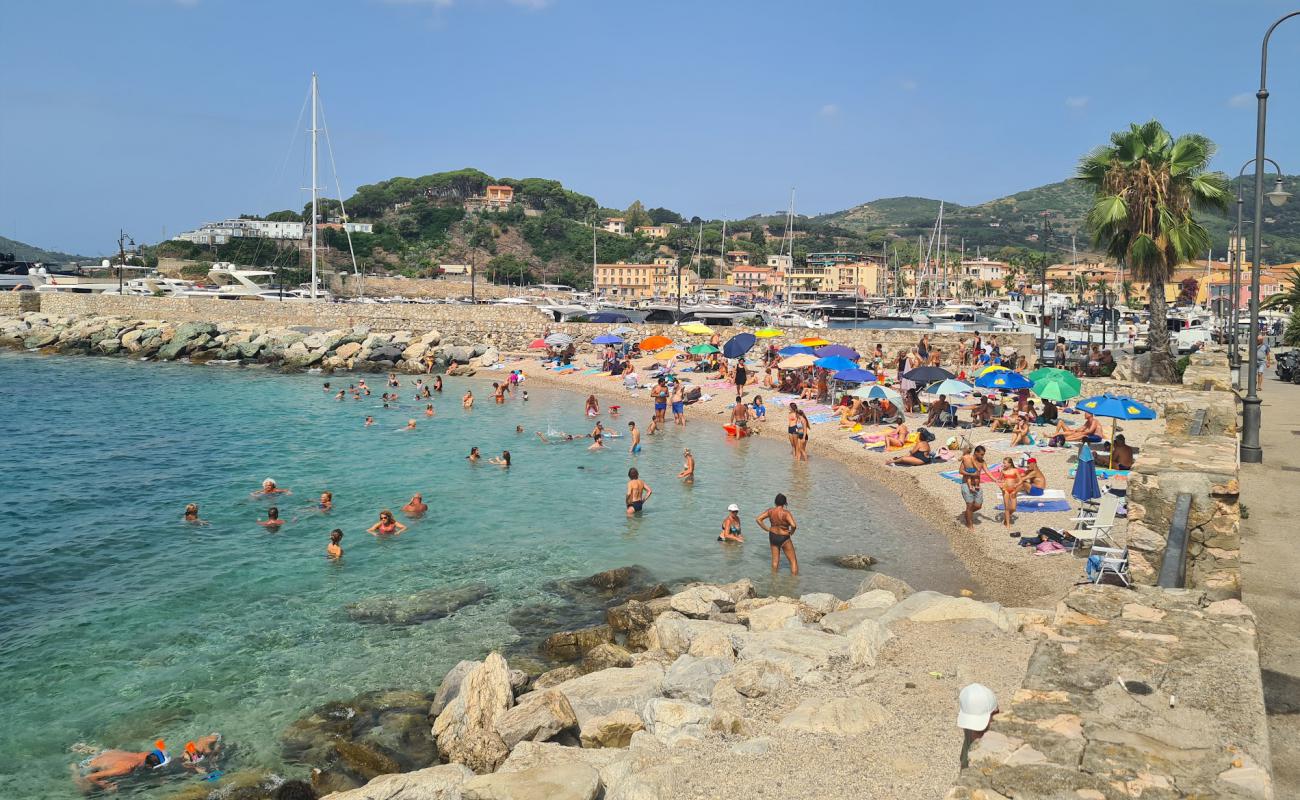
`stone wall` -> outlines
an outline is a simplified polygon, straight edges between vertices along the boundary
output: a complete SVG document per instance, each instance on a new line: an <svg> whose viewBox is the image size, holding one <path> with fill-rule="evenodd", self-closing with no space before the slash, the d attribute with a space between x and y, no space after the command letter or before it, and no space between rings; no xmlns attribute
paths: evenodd
<svg viewBox="0 0 1300 800"><path fill-rule="evenodd" d="M346 297L368 296L440 299L471 295L471 282L466 279L389 277L366 276L361 281L346 273L334 273L330 288L333 293ZM475 283L473 294L479 298L499 298L527 294L517 287L500 286L480 280Z"/></svg>
<svg viewBox="0 0 1300 800"><path fill-rule="evenodd" d="M14 293L40 305L25 309L56 317L110 316L126 319L160 320L172 323L205 322L271 327L309 328L315 330L366 328L374 332L412 332L439 331L445 341L489 344L503 351L525 351L529 342L546 331L570 333L581 347L611 326L585 323L554 323L548 315L531 306L384 303L380 304L282 302L200 298L167 298L26 292ZM916 345L922 332L909 329L837 329L830 331L791 330L771 341L781 347L816 334L853 347L866 355L880 342L888 356ZM951 356L956 353L958 341L971 335L929 331L931 347ZM998 334L1000 344L1032 358L1032 336L1028 334ZM636 325L632 340L656 334L682 338L679 328L661 325ZM725 337L747 329L723 328L718 331Z"/></svg>
<svg viewBox="0 0 1300 800"><path fill-rule="evenodd" d="M16 316L21 313L31 311L40 311L40 297L37 293L29 291L19 292L7 291L0 293L0 315Z"/></svg>

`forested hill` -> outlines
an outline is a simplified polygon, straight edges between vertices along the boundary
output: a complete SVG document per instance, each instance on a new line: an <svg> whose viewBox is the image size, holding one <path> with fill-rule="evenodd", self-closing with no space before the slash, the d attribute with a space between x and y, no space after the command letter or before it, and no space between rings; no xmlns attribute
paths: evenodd
<svg viewBox="0 0 1300 800"><path fill-rule="evenodd" d="M80 256L56 251L48 250L11 239L0 235L0 253L13 254L14 258L20 261L32 261L50 264L65 264L69 262L76 261L84 263L97 260L89 256Z"/></svg>

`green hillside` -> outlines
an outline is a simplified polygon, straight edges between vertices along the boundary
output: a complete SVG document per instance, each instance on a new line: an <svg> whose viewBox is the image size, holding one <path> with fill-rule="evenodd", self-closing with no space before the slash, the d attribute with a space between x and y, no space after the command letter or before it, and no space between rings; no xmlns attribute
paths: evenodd
<svg viewBox="0 0 1300 800"><path fill-rule="evenodd" d="M82 262L95 261L93 257L76 255L55 251L47 250L2 236L0 236L0 253L12 253L17 260L24 261L37 261L49 264L62 264L74 261Z"/></svg>

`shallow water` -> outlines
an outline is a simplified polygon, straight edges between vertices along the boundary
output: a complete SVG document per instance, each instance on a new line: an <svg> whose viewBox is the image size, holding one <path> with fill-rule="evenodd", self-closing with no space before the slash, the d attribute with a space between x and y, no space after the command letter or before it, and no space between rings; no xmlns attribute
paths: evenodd
<svg viewBox="0 0 1300 800"><path fill-rule="evenodd" d="M634 461L619 438L606 453L588 453L582 444L543 445L534 430L589 431L579 396L533 383L529 403L492 404L485 381L449 378L433 419L425 418L405 376L401 410L380 410L381 376L369 376L376 398L338 402L321 390L322 376L286 376L255 369L0 353L0 418L6 421L7 464L0 506L0 672L7 681L0 699L0 784L6 797L75 797L68 773L76 743L142 749L159 736L176 749L187 739L218 729L239 748L235 766L281 767L277 739L284 726L316 705L381 687L432 690L454 661L536 638L541 631L517 631L506 619L512 608L550 598L545 583L626 564L643 564L661 580L753 578L763 593L852 592L864 574L832 567L821 559L841 552L869 552L881 559L881 569L919 585L950 591L970 583L938 533L902 509L898 497L827 459L792 465L784 441L726 441L715 418L654 437ZM437 621L401 627L353 623L341 607L362 598L459 584L486 580L493 596ZM752 521L778 491L786 492L797 519L801 576L772 578L767 545ZM364 533L381 508L398 509L415 490L423 492L431 513L399 537L381 541ZM276 534L255 525L268 506L249 495L269 475L294 492L277 503L289 523ZM627 520L621 503L627 468L634 462L655 491L643 518ZM739 502L749 544L723 547L714 538L729 502ZM510 448L514 467L469 466L462 457L473 444L489 455ZM691 488L676 481L684 442L696 453L699 481ZM336 564L323 557L328 531L343 528L345 557ZM209 527L181 524L184 504L198 501ZM327 517L311 507L322 489L333 490L336 507ZM479 399L472 412L461 410L458 398L471 385ZM417 431L399 430L410 416L418 420ZM376 415L375 427L361 426L366 413ZM356 377L334 376L335 388Z"/></svg>

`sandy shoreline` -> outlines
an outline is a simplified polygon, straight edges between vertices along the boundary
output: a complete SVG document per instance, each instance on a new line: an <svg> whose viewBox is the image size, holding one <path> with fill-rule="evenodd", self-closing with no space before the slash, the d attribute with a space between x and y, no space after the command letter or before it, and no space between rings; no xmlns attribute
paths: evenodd
<svg viewBox="0 0 1300 800"><path fill-rule="evenodd" d="M993 484L984 484L985 504L973 533L968 531L960 519L964 506L958 485L938 473L956 468L956 462L909 468L890 467L884 462L895 454L868 450L849 438L851 431L839 429L837 421L813 425L809 453L837 460L857 476L878 482L899 496L907 509L943 532L951 550L977 583L975 597L1007 605L1051 608L1083 575L1083 560L1071 554L1034 556L1031 548L1020 548L1002 525L1002 512L995 509L1001 494ZM648 409L652 405L647 391L629 392L617 379L578 372L560 374L547 369L537 359L518 354L505 366L524 369L526 377L571 390L595 394L605 406L611 403ZM687 427L705 420L723 425L734 395L728 389L713 389L713 396L687 407ZM1060 450L1035 454L1051 488L1069 490L1074 451ZM1044 526L1069 529L1074 511L1017 513L1011 529L1027 536ZM784 409L769 402L767 421L758 426L758 435L785 440ZM948 435L966 435L973 444L1009 439L1009 434L997 434L982 428L956 431L936 430L938 447ZM1122 427L1130 444L1137 445L1158 428L1158 422L1126 422ZM1007 454L993 444L987 444L990 468ZM908 415L908 427L913 430L925 421L921 415ZM746 401L757 392L767 400L773 392L761 388L746 391ZM648 368L654 361L648 358L635 362L638 371ZM1050 432L1047 426L1036 426L1034 434Z"/></svg>

